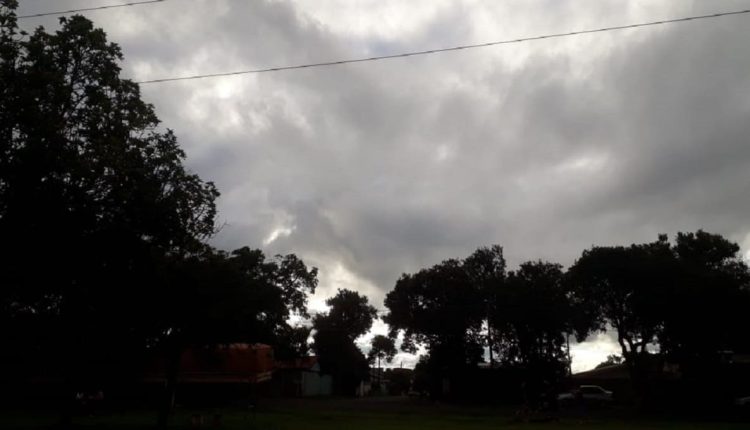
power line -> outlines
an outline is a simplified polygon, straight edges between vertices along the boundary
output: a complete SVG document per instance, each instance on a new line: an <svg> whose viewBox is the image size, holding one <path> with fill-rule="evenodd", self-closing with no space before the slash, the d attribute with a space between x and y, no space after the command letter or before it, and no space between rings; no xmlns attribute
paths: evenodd
<svg viewBox="0 0 750 430"><path fill-rule="evenodd" d="M209 78L230 76L246 74L254 74L292 70L307 68L321 67L382 60L408 57L477 48L555 38L611 31L644 27L706 19L750 13L750 9L686 17L641 23L561 33L556 33L515 39L511 39L475 44L463 45L419 51L414 51L364 58L358 58L296 65L228 72L177 77L147 80L136 82L140 84L148 84Z"/></svg>
<svg viewBox="0 0 750 430"><path fill-rule="evenodd" d="M162 2L167 0L148 0L144 1L140 1L120 4L106 5L95 7L84 8L53 12L46 12L21 16L17 16L17 19L25 19L48 16L57 15L61 15L80 12L94 11L107 9L118 8L129 6L133 6L156 3Z"/></svg>

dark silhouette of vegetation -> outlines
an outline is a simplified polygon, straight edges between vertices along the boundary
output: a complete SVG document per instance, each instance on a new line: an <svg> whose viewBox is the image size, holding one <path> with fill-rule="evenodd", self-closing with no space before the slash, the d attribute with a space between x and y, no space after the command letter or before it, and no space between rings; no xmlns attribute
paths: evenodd
<svg viewBox="0 0 750 430"><path fill-rule="evenodd" d="M383 319L391 328L391 337L395 337L400 330L404 336L401 348L406 351L415 352L418 344L426 347L429 353L426 365L431 369L430 373L433 377L431 392L435 395L448 389L446 384L455 383L466 369L473 367L481 360L483 343L482 324L485 318L486 303L480 286L471 282L462 262L458 260L447 260L437 265L420 271L413 275L407 274L402 275L391 292L386 296L385 303L390 312Z"/></svg>
<svg viewBox="0 0 750 430"><path fill-rule="evenodd" d="M681 364L684 370L689 371L703 363L718 362L721 351L750 351L747 332L748 290L750 283L750 273L739 252L739 246L718 235L699 231L694 233L678 233L673 250L678 272L670 296L671 304L663 309L664 325L658 336L662 352Z"/></svg>
<svg viewBox="0 0 750 430"><path fill-rule="evenodd" d="M377 310L369 304L367 298L354 291L342 289L325 302L331 309L325 314L319 314L313 317L313 347L319 358L322 370L333 375L334 391L344 395L354 395L358 384L368 378L369 371L368 360L356 345L355 340L369 331L377 314Z"/></svg>
<svg viewBox="0 0 750 430"><path fill-rule="evenodd" d="M522 371L524 378L525 397L532 408L539 408L543 402L553 403L561 380L567 372L568 365L567 334L572 331L571 324L572 309L568 301L568 295L563 282L563 271L561 265L539 261L523 263L518 270L510 272L500 291L496 294L492 324L496 334L496 348L500 359L506 366L517 367Z"/></svg>
<svg viewBox="0 0 750 430"><path fill-rule="evenodd" d="M506 272L501 247L480 248L465 260L450 260L412 275L404 274L384 301L390 312L385 318L394 336L404 332L403 350L414 351L421 345L429 352L418 364L414 374L420 390L430 391L434 397L460 389L450 381L469 380L467 371L482 360L481 347L487 348L496 354L489 359L505 369L517 369L522 375L524 398L531 409L553 404L569 365L569 337L582 341L592 332L614 330L623 355L610 357L609 364L624 362L627 366L639 404L653 401L653 382L660 378L664 363L678 364L684 373L698 379L715 379L719 363L727 360L726 354L748 351L747 337L741 319L750 306L749 270L739 254L739 247L720 236L700 231L694 233L679 233L673 245L664 234L655 242L626 246L593 247L585 252L566 273L560 265L541 261L524 263L515 271ZM481 336L482 323L486 325L488 335ZM462 389L475 390L471 385Z"/></svg>
<svg viewBox="0 0 750 430"><path fill-rule="evenodd" d="M394 339L381 335L377 335L372 338L370 350L368 354L368 360L371 364L376 362L378 368L381 368L381 360L391 363L397 352Z"/></svg>
<svg viewBox="0 0 750 430"><path fill-rule="evenodd" d="M658 241L646 244L632 245L628 247L595 247L584 252L569 271L574 293L580 302L587 303L594 329L605 331L609 325L616 330L617 338L637 392L643 394L647 389L650 356L648 347L656 344L658 333L662 325L662 314L669 301L668 291L674 281L672 268L673 261L671 248L666 236L660 236Z"/></svg>
<svg viewBox="0 0 750 430"><path fill-rule="evenodd" d="M309 269L295 255L277 256L269 261L260 250L241 248L230 253L208 250L200 255L175 259L165 266L164 288L157 291L164 294L152 302L155 306L147 319L159 324L154 334L156 343L164 348L169 359L169 374L166 403L172 403L177 368L181 354L189 346L207 346L242 342L247 343L262 342L270 344L289 355L306 353L306 338L300 339L310 331L293 327L287 323L292 314L307 316L307 296L315 291L317 283L317 268ZM169 409L166 405L162 410L162 423Z"/></svg>
<svg viewBox="0 0 750 430"><path fill-rule="evenodd" d="M188 346L241 342L269 342L288 354L306 354L305 331L288 325L291 314L307 317L307 298L315 289L318 274L293 255L266 258L261 251L244 248L228 253L214 250L203 242L214 233L216 187L184 169L184 155L173 132L160 127L153 107L141 100L138 85L119 77L122 56L118 46L107 42L105 33L81 16L60 19L61 29L51 34L40 27L29 35L17 29L14 12L16 1L4 0L0 4L0 231L3 238L0 303L4 344L3 362L19 370L15 376L19 380L44 373L64 378L63 424L70 425L74 392L111 385L118 379L139 377L139 362L163 349L169 358L169 382L159 425L165 426L181 352Z"/></svg>
<svg viewBox="0 0 750 430"><path fill-rule="evenodd" d="M583 304L595 329L604 330L611 326L616 332L624 360L630 371L635 390L641 402L647 401L652 392L650 384L658 375L659 369L653 365L656 357L679 364L682 372L694 373L705 378L714 378L719 363L726 352L744 352L748 350L742 320L748 309L750 273L746 264L738 254L739 247L720 236L700 231L694 233L679 233L673 245L664 234L655 242L624 247L595 247L584 252L580 259L570 268L568 274L577 301Z"/></svg>
<svg viewBox="0 0 750 430"><path fill-rule="evenodd" d="M622 364L623 360L624 359L620 356L615 354L611 354L607 356L606 360L598 364L595 368L598 369L611 366L616 365Z"/></svg>
<svg viewBox="0 0 750 430"><path fill-rule="evenodd" d="M119 77L122 55L118 46L107 42L105 33L81 16L60 19L61 28L52 34L39 27L29 35L17 29L14 12L16 1L3 0L0 6L0 82L0 226L3 285L0 301L13 341L21 343L6 346L29 353L34 369L47 368L62 374L71 397L77 385L124 372L127 354L138 350L152 323L137 316L154 289L160 288L156 275L161 260L204 252L203 240L214 233L216 187L184 169L184 155L173 132L161 129L153 107L141 100L138 85ZM62 422L69 423L69 407Z"/></svg>
<svg viewBox="0 0 750 430"><path fill-rule="evenodd" d="M494 245L490 247L481 247L464 260L463 264L471 283L482 292L485 303L486 342L489 354L490 365L494 363L493 354L496 348L493 335L495 318L498 314L497 306L498 302L498 294L503 287L506 274L506 262L504 258L502 246Z"/></svg>

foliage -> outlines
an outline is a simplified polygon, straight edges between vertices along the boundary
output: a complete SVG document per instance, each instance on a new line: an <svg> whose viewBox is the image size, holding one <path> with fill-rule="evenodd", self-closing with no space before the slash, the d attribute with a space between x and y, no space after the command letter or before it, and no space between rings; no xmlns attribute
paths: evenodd
<svg viewBox="0 0 750 430"><path fill-rule="evenodd" d="M470 256L463 260L463 266L471 283L475 285L480 290L491 296L494 291L501 286L506 276L506 263L503 253L503 248L498 245L493 245L489 247L481 247L474 251Z"/></svg>
<svg viewBox="0 0 750 430"><path fill-rule="evenodd" d="M16 1L2 0L0 7L0 234L5 242L0 254L0 329L10 352L0 358L32 373L42 368L74 385L104 383L106 378L128 376L156 347L166 347L174 364L186 345L267 341L289 354L306 354L308 331L288 326L290 315L307 317L307 298L317 286L317 269L309 269L293 254L267 259L261 251L244 248L228 253L212 249L204 243L214 232L216 188L184 168L185 155L171 130L161 128L153 106L142 101L138 85L120 77L121 49L107 40L106 33L81 16L60 19L60 29L53 34L40 27L29 35L18 30L14 13Z"/></svg>
<svg viewBox="0 0 750 430"><path fill-rule="evenodd" d="M308 356L311 352L311 346L309 342L312 330L312 326L298 325L293 326L286 324L280 327L276 342L274 344L274 357L278 360L288 360Z"/></svg>
<svg viewBox="0 0 750 430"><path fill-rule="evenodd" d="M463 260L463 266L468 276L469 280L476 288L480 290L485 302L485 317L487 325L486 343L488 348L490 358L490 362L494 362L493 353L496 348L494 340L494 333L495 329L493 324L494 318L497 314L498 310L496 309L498 293L502 288L506 277L506 262L503 253L503 248L497 244L490 247L481 247L474 251L470 256Z"/></svg>
<svg viewBox="0 0 750 430"><path fill-rule="evenodd" d="M537 261L523 263L518 270L510 272L502 288L496 295L495 313L492 320L492 325L496 330L498 358L508 366L518 367L524 371L526 383L526 394L528 402L535 404L543 394L554 394L559 381L566 372L568 361L568 352L566 346L566 334L570 332L571 310L564 284L562 267L558 264Z"/></svg>
<svg viewBox="0 0 750 430"><path fill-rule="evenodd" d="M165 271L163 296L154 301L158 308L153 310L153 320L162 322L157 332L179 337L183 345L206 345L236 342L265 342L274 345L287 343L285 347L303 350L309 331L289 326L288 320L292 313L307 314L307 295L314 293L317 283L317 268L308 269L302 261L292 254L267 260L263 252L245 247L229 253L211 250L188 258L173 258Z"/></svg>
<svg viewBox="0 0 750 430"><path fill-rule="evenodd" d="M142 335L152 324L139 318L153 292L161 286L156 281L159 264L168 257L203 253L203 241L214 232L216 188L183 167L184 155L173 132L160 128L153 106L142 101L137 83L119 77L122 55L119 46L108 42L105 33L81 16L60 19L61 28L52 34L39 27L30 35L18 30L14 14L16 2L4 0L0 6L0 177L0 234L5 242L0 252L1 275L0 308L4 318L12 319L14 349L28 351L31 356L59 356L50 365L76 379L76 373L92 374L99 364L119 360L124 365L143 342Z"/></svg>
<svg viewBox="0 0 750 430"><path fill-rule="evenodd" d="M648 394L649 381L657 376L652 355L658 350L663 358L679 365L682 373L693 378L713 379L725 353L748 350L748 338L743 327L750 301L749 285L750 273L746 264L739 255L739 247L721 236L700 231L693 233L678 233L675 243L671 245L664 234L655 242L624 247L596 247L584 252L582 256L569 271L577 301L586 305L599 329L611 326L616 330L623 357L630 370L635 387L641 396Z"/></svg>
<svg viewBox="0 0 750 430"><path fill-rule="evenodd" d="M360 294L354 291L345 289L339 289L336 295L326 300L326 303L330 308L327 314L320 314L315 316L313 320L314 324L316 330L324 330L335 331L343 338L353 342L357 338L363 335L369 330L372 325L373 321L377 315L377 311L373 306L369 305L367 297Z"/></svg>
<svg viewBox="0 0 750 430"><path fill-rule="evenodd" d="M626 361L632 362L648 353L647 347L655 342L663 324L663 311L668 304L668 294L674 283L674 261L670 246L665 236L660 236L659 241L625 247L596 247L585 251L569 270L569 274L573 287L573 292L579 301L589 304L595 327L604 331L610 324L617 332L617 338L622 350L622 354Z"/></svg>
<svg viewBox="0 0 750 430"><path fill-rule="evenodd" d="M424 269L412 275L406 273L398 280L394 289L386 295L385 306L389 309L389 313L384 319L390 326L393 336L401 329L404 333L402 349L414 352L417 344L426 345L433 355L446 354L444 358L455 363L465 364L478 361L479 355L481 323L484 315L483 297L479 288L471 283L460 260L447 260L428 269Z"/></svg>
<svg viewBox="0 0 750 430"><path fill-rule="evenodd" d="M676 361L683 364L684 371L701 363L716 363L722 351L750 351L746 329L747 311L750 307L750 273L739 252L739 246L718 235L707 233L700 230L694 233L678 233L673 251L678 263L677 281L671 296L671 305L664 309L664 328L659 334L659 341L662 351Z"/></svg>
<svg viewBox="0 0 750 430"><path fill-rule="evenodd" d="M596 247L586 251L569 271L577 298L595 310L594 319L598 328L603 329L609 324L616 329L625 360L632 362L645 353L649 344L658 345L661 352L685 364L690 360L716 360L720 351L743 350L747 346L742 328L744 314L749 304L748 288L750 276L747 265L739 255L739 247L721 236L700 231L693 233L678 233L675 244L671 245L663 234L656 242L625 247Z"/></svg>
<svg viewBox="0 0 750 430"><path fill-rule="evenodd" d="M333 375L335 392L346 395L353 395L359 382L367 379L369 374L369 368L367 360L355 343L356 338L368 332L377 314L376 309L369 304L367 298L354 291L341 289L325 302L330 308L329 313L316 315L313 319L313 347L319 358L322 370Z"/></svg>
<svg viewBox="0 0 750 430"><path fill-rule="evenodd" d="M395 341L389 337L381 335L375 335L371 342L371 348L368 354L368 361L371 363L377 362L380 368L380 361L384 360L389 363L393 360L397 352L395 345Z"/></svg>
<svg viewBox="0 0 750 430"><path fill-rule="evenodd" d="M614 365L618 365L622 363L623 361L623 357L619 355L615 354L611 354L607 356L606 360L598 364L595 368L598 369L611 366Z"/></svg>

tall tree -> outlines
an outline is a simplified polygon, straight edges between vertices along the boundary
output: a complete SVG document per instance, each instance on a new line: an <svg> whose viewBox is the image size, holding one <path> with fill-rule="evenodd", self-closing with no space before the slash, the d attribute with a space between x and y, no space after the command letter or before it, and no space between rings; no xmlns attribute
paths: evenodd
<svg viewBox="0 0 750 430"><path fill-rule="evenodd" d="M495 307L497 300L497 292L502 288L506 273L506 264L503 253L503 248L497 244L490 247L481 247L464 260L463 264L470 280L484 295L486 314L485 318L487 326L486 342L488 346L490 365L494 363L493 353L495 349L493 339L493 319L497 312Z"/></svg>
<svg viewBox="0 0 750 430"><path fill-rule="evenodd" d="M571 320L572 310L565 287L562 268L559 264L538 261L522 263L518 270L510 272L503 286L496 296L495 313L492 321L497 333L497 341L496 346L499 358L508 366L521 368L525 379L525 397L531 407L538 407L543 399L552 401L560 380L566 371L568 357L566 345L566 334L571 332Z"/></svg>
<svg viewBox="0 0 750 430"><path fill-rule="evenodd" d="M383 335L377 335L372 338L370 350L368 354L368 360L371 362L377 362L377 366L380 370L381 364L381 359L389 363L393 360L397 352L395 345L395 341L391 338Z"/></svg>
<svg viewBox="0 0 750 430"><path fill-rule="evenodd" d="M404 333L404 340L401 346L403 350L415 352L419 344L425 347L429 350L429 367L436 370L433 394L437 395L440 389L438 380L445 378L452 380L458 380L460 373L476 364L482 357L482 343L481 327L486 314L484 295L479 286L471 281L461 261L457 260L446 260L440 264L413 274L404 274L397 282L393 290L386 295L385 304L389 311L384 320L391 328L390 336L395 338L399 331Z"/></svg>
<svg viewBox="0 0 750 430"><path fill-rule="evenodd" d="M280 332L277 336L277 340L274 344L274 357L279 360L288 360L308 356L311 350L311 346L309 341L312 331L312 326L304 325L291 325L287 324L280 328Z"/></svg>
<svg viewBox="0 0 750 430"><path fill-rule="evenodd" d="M595 368L598 369L621 364L623 360L624 359L620 356L616 354L611 354L607 356L606 360L598 364Z"/></svg>
<svg viewBox="0 0 750 430"><path fill-rule="evenodd" d="M673 249L678 263L678 277L671 296L672 304L664 309L665 324L659 338L662 351L681 364L684 371L697 370L701 367L714 365L720 360L720 353L727 351L750 351L746 335L746 316L750 306L750 272L746 263L742 258L739 246L721 236L699 230L694 233L678 233Z"/></svg>
<svg viewBox="0 0 750 430"><path fill-rule="evenodd" d="M664 310L669 304L669 294L675 282L675 261L667 236L661 235L657 241L644 244L636 244L625 247L597 247L584 251L582 255L569 270L575 302L586 304L585 308L590 314L594 327L604 331L610 326L616 330L623 357L630 370L634 385L641 397L646 394L647 375L651 359L648 348L657 342L657 337L664 325Z"/></svg>
<svg viewBox="0 0 750 430"><path fill-rule="evenodd" d="M375 335L371 341L370 348L367 358L369 363L375 363L376 361L378 371L377 378L377 383L378 389L381 389L381 384L383 375L383 371L381 367L381 360L384 360L389 363L393 360L397 352L394 339L383 335Z"/></svg>
<svg viewBox="0 0 750 430"><path fill-rule="evenodd" d="M0 310L12 321L12 331L34 340L35 350L28 353L31 358L54 357L45 367L59 366L70 389L84 378L96 377L95 370L126 355L117 351L132 351L131 345L142 343L143 322L138 316L156 287L157 267L164 258L203 252L203 241L214 232L216 188L183 167L184 155L173 132L160 127L153 106L142 101L137 83L119 77L122 57L119 46L108 42L105 33L81 16L60 19L60 29L52 34L39 27L29 35L18 30L15 16L16 0L0 0L0 216L0 233L4 245L0 250Z"/></svg>
<svg viewBox="0 0 750 430"><path fill-rule="evenodd" d="M160 424L164 427L174 393L180 355L189 346L211 346L240 342L264 342L272 345L281 352L280 356L305 352L308 330L291 327L288 322L292 313L307 315L307 296L314 293L317 282L317 268L308 269L295 255L281 256L267 260L262 251L244 247L229 253L211 250L186 258L174 258L166 265L162 282L165 287L158 290L162 295L153 298L148 320L158 324L151 332L156 341L166 352L168 359L168 383L164 403L160 416Z"/></svg>
<svg viewBox="0 0 750 430"><path fill-rule="evenodd" d="M326 303L330 308L327 313L316 315L313 319L313 347L319 358L322 370L331 373L334 379L334 388L338 393L346 395L353 395L359 382L367 379L369 368L367 360L355 343L356 339L369 331L377 314L377 310L369 304L367 298L354 291L344 289L340 289L335 296L328 299Z"/></svg>

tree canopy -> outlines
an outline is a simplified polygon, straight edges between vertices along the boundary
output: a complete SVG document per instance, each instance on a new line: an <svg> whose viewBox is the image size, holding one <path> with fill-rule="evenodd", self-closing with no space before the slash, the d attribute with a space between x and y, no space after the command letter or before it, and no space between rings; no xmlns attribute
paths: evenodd
<svg viewBox="0 0 750 430"><path fill-rule="evenodd" d="M229 253L213 249L206 242L215 232L217 188L185 168L185 155L172 131L161 126L152 105L143 101L137 84L120 76L121 48L107 41L106 34L81 15L60 19L60 28L53 33L39 27L29 34L19 30L15 19L16 0L0 0L0 233L4 246L0 250L0 330L6 345L0 358L18 368L18 377L45 369L48 374L62 376L68 391L83 383L100 386L112 378L138 373L138 363L161 347L168 349L174 364L185 346L238 342L268 342L287 355L306 354L309 329L289 326L290 316L308 317L307 298L317 287L317 269L308 267L293 254L268 258L260 251L244 247Z"/></svg>
<svg viewBox="0 0 750 430"><path fill-rule="evenodd" d="M414 274L404 274L397 282L393 290L386 295L385 304L389 311L383 320L390 325L392 338L396 336L397 332L402 331L405 336L401 348L408 351L415 351L418 345L426 346L432 358L450 367L461 367L480 361L482 338L481 334L482 322L485 316L485 305L484 296L480 286L470 281L468 274L460 260L447 260L428 269L424 269Z"/></svg>
<svg viewBox="0 0 750 430"><path fill-rule="evenodd" d="M333 375L335 389L339 394L353 395L359 382L368 379L368 361L355 343L356 339L369 331L374 320L377 316L377 310L369 304L367 298L354 291L344 289L340 289L335 296L328 299L326 303L330 308L327 313L315 315L313 319L313 348L319 358L322 370Z"/></svg>
<svg viewBox="0 0 750 430"><path fill-rule="evenodd" d="M379 368L381 360L390 363L396 355L397 351L394 340L392 338L382 335L375 335L371 342L371 347L368 356L368 361L372 363L377 362Z"/></svg>
<svg viewBox="0 0 750 430"><path fill-rule="evenodd" d="M577 297L579 302L587 303L595 327L604 331L609 325L617 331L617 339L626 360L633 360L648 353L648 347L655 342L663 324L662 315L668 300L668 294L674 282L673 260L670 246L666 236L661 236L657 242L627 246L605 247L596 247L585 251L569 270L570 279L573 285L573 292Z"/></svg>
<svg viewBox="0 0 750 430"><path fill-rule="evenodd" d="M673 292L670 296L672 303L663 312L664 326L659 335L661 351L687 366L698 361L717 361L720 351L750 351L746 329L746 314L750 306L750 272L739 252L739 246L718 235L698 231L694 233L678 233L673 249L677 264L677 273Z"/></svg>
<svg viewBox="0 0 750 430"><path fill-rule="evenodd" d="M138 85L120 77L121 48L107 41L106 34L81 15L60 19L60 29L51 33L40 27L28 35L18 29L14 13L16 2L5 0L0 5L0 92L0 235L5 243L0 252L2 283L0 305L5 316L16 320L16 332L40 345L58 344L54 348L77 356L56 360L66 367L107 350L105 343L117 348L139 340L133 336L144 329L137 316L156 284L157 267L165 257L203 252L205 239L214 233L215 201L219 194L212 183L204 181L184 166L185 155L172 131L161 128L153 106L142 101ZM42 334L34 330L42 319L48 319Z"/></svg>

